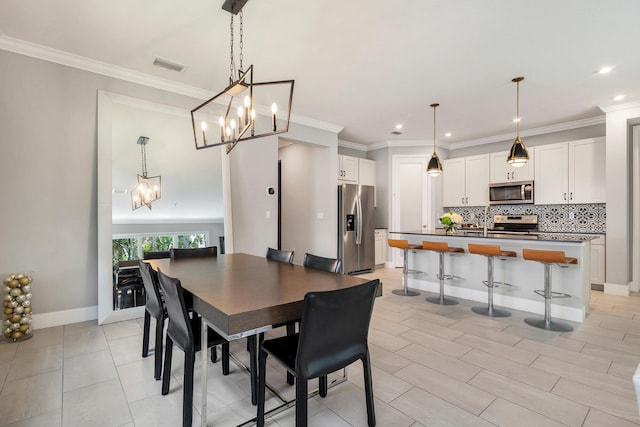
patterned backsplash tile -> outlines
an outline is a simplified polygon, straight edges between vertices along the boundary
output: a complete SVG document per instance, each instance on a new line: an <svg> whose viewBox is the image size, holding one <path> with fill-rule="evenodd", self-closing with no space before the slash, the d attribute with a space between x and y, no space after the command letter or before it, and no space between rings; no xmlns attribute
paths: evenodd
<svg viewBox="0 0 640 427"><path fill-rule="evenodd" d="M606 233L606 203L593 204L551 205L501 205L491 206L488 215L488 227L493 227L493 215L499 214L506 215L521 215L538 214L538 230L545 232L584 233ZM483 226L484 207L465 207L445 208L445 212L451 210L462 215L465 223L472 223L477 222L478 226Z"/></svg>

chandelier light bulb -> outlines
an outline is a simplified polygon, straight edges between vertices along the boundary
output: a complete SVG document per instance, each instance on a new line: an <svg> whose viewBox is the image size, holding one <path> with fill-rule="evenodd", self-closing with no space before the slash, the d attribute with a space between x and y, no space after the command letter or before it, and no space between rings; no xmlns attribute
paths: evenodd
<svg viewBox="0 0 640 427"><path fill-rule="evenodd" d="M244 114L243 108L240 105L237 110L237 112L239 119L243 119L242 118Z"/></svg>
<svg viewBox="0 0 640 427"><path fill-rule="evenodd" d="M245 96L244 101L244 106L245 108L249 108L251 103L251 100L249 96Z"/></svg>
<svg viewBox="0 0 640 427"><path fill-rule="evenodd" d="M206 131L207 127L207 125L205 121L202 121L201 124L201 128L203 132Z"/></svg>

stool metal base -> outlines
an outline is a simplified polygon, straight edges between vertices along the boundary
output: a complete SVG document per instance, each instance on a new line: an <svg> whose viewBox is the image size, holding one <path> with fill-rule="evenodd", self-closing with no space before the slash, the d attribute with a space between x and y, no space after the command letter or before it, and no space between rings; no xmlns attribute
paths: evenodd
<svg viewBox="0 0 640 427"><path fill-rule="evenodd" d="M417 296L422 294L420 292L409 289L403 289L405 288L401 289L396 289L392 290L392 294L393 294L401 296Z"/></svg>
<svg viewBox="0 0 640 427"><path fill-rule="evenodd" d="M490 317L510 317L512 313L507 310L502 309L493 307L494 308L490 308L486 306L477 306L471 308L474 313Z"/></svg>
<svg viewBox="0 0 640 427"><path fill-rule="evenodd" d="M459 301L455 299L442 296L430 296L425 299L426 301L434 304L447 305L455 305L459 304Z"/></svg>
<svg viewBox="0 0 640 427"><path fill-rule="evenodd" d="M548 321L543 318L537 318L529 317L524 319L524 322L531 326L541 329L552 331L563 332L569 332L573 331L573 327L563 322L556 321L549 319Z"/></svg>

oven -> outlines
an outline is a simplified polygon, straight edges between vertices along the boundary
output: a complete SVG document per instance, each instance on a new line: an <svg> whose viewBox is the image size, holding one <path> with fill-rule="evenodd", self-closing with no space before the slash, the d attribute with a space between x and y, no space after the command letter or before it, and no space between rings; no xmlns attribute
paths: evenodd
<svg viewBox="0 0 640 427"><path fill-rule="evenodd" d="M507 183L493 184L489 184L489 205L512 204L534 204L534 181L523 181L521 182Z"/></svg>

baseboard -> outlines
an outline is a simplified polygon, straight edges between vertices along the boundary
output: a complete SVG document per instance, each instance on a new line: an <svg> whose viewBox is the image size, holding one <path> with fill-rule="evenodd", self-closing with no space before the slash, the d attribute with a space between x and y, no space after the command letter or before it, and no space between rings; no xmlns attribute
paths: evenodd
<svg viewBox="0 0 640 427"><path fill-rule="evenodd" d="M629 285L622 285L618 284L608 283L605 282L604 287L604 293L608 294L624 296L629 296L630 290Z"/></svg>
<svg viewBox="0 0 640 427"><path fill-rule="evenodd" d="M33 329L41 329L63 325L87 321L98 319L98 306L92 306L90 307L86 307L68 310L32 315L32 325Z"/></svg>

